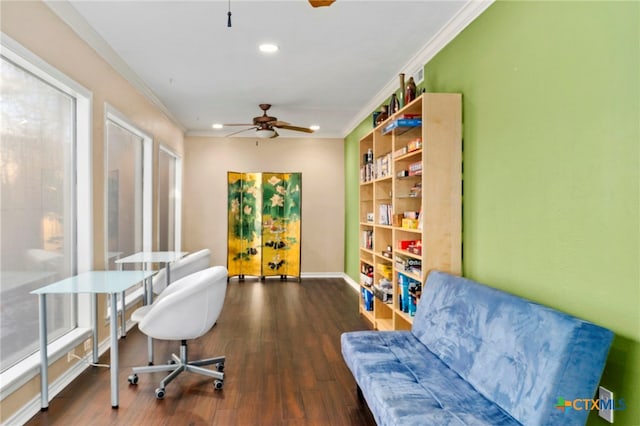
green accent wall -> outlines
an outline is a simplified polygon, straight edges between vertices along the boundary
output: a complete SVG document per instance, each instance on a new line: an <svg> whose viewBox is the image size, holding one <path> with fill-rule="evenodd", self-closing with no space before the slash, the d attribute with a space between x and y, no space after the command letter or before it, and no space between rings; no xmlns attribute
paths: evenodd
<svg viewBox="0 0 640 426"><path fill-rule="evenodd" d="M359 237L359 172L361 159L359 157L359 140L373 128L372 123L372 118L365 120L345 138L345 152L344 156L345 166L345 262L344 269L347 275L354 279L357 283L359 280L359 252L358 245L360 240Z"/></svg>
<svg viewBox="0 0 640 426"><path fill-rule="evenodd" d="M601 384L613 391L615 399L624 398L627 409L615 412L615 424L636 425L640 423L640 2L535 2L496 2L424 67L427 91L463 93L464 138L463 275L561 310L612 329L616 334ZM346 154L347 204L346 273L357 281L358 267L357 204L357 142L364 129L371 129L368 117L346 140ZM592 412L588 425L608 424ZM590 396L557 395L567 399Z"/></svg>

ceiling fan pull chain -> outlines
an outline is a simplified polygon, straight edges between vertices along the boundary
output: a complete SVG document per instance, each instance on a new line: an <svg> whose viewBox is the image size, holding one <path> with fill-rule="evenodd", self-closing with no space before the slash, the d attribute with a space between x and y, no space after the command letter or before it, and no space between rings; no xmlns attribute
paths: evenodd
<svg viewBox="0 0 640 426"><path fill-rule="evenodd" d="M230 8L230 1L232 0L229 0L228 3L228 12L227 14L228 18L227 23L227 27L232 27L231 16L232 14Z"/></svg>

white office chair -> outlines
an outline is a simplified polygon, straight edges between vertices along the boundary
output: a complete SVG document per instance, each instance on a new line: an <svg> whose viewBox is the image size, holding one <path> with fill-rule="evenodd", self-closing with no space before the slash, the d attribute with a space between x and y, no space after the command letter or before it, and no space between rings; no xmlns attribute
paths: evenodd
<svg viewBox="0 0 640 426"><path fill-rule="evenodd" d="M191 253L180 259L172 263L170 267L170 284L188 275L206 268L210 267L210 259L211 253L209 249L203 249L196 252ZM159 294L166 288L166 268L162 268L152 279L152 289L155 294Z"/></svg>
<svg viewBox="0 0 640 426"><path fill-rule="evenodd" d="M223 388L225 356L189 361L187 355L187 340L197 338L208 332L216 322L222 309L226 292L228 271L222 266L215 266L187 276L173 283L163 291L161 295L139 319L138 328L145 334L154 339L169 340L181 340L180 357L173 354L169 364L133 368L133 374L128 378L130 383L134 385L138 383L138 373L144 373L164 371L172 371L160 383L159 387L155 390L156 398L163 399L165 395L165 387L183 371L189 371L214 378L214 388L218 390ZM217 371L206 369L201 366L214 364Z"/></svg>
<svg viewBox="0 0 640 426"><path fill-rule="evenodd" d="M173 263L170 268L170 284L186 276L210 267L210 249L203 249L196 252L189 254ZM166 274L166 268L162 268L152 278L152 289L155 294L161 297L163 290L167 287ZM147 305L141 307L133 313L131 319L136 322L140 321L151 307L151 305Z"/></svg>

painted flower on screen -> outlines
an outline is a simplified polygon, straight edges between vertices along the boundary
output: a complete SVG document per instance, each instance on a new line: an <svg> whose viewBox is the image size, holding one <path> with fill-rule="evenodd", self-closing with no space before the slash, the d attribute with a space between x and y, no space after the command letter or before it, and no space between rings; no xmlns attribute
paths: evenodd
<svg viewBox="0 0 640 426"><path fill-rule="evenodd" d="M282 181L281 180L281 179L276 176L271 176L271 177L268 181L271 185L275 186Z"/></svg>
<svg viewBox="0 0 640 426"><path fill-rule="evenodd" d="M271 206L274 207L278 206L281 207L284 205L284 199L281 195L277 194L275 194L271 197L270 202L271 200Z"/></svg>

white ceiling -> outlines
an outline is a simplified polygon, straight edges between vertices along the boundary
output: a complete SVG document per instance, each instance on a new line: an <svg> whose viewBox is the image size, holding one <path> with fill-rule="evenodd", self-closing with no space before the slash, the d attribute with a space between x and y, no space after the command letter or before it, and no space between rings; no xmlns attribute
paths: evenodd
<svg viewBox="0 0 640 426"><path fill-rule="evenodd" d="M427 1L372 1L338 0L330 7L312 8L307 1L251 1L231 0L232 28L227 27L228 0L208 1L100 1L72 0L68 2L48 1L48 5L136 86L171 117L189 134L224 136L241 128L211 129L212 123L250 123L253 117L261 114L258 103L273 104L269 114L297 126L319 125L320 129L312 137L343 137L350 131L399 86L398 74L403 71L409 77L488 6L492 1L463 0ZM267 55L258 51L258 45L264 42L276 43L281 49L275 54ZM307 134L279 129L280 137L299 137ZM237 136L252 136L250 131Z"/></svg>

